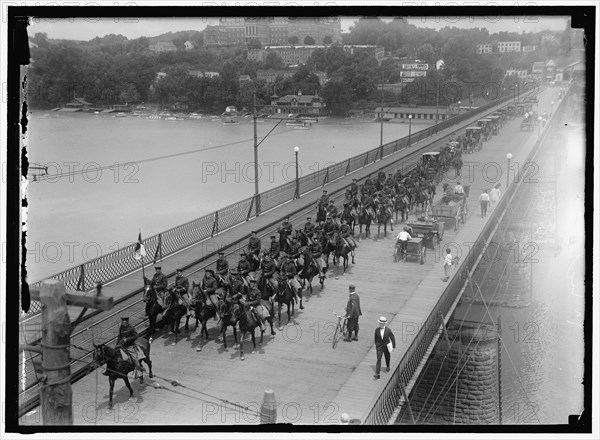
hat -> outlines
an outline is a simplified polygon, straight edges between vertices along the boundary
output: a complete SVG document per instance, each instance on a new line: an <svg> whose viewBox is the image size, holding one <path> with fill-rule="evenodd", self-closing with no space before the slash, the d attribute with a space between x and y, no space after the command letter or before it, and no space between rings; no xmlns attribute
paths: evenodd
<svg viewBox="0 0 600 440"><path fill-rule="evenodd" d="M219 256L224 255L224 252L221 251L219 252L218 253Z"/></svg>
<svg viewBox="0 0 600 440"><path fill-rule="evenodd" d="M327 190L323 190L323 193L327 193Z"/></svg>
<svg viewBox="0 0 600 440"><path fill-rule="evenodd" d="M129 317L121 317L121 320L124 321L128 321L129 319Z"/></svg>
<svg viewBox="0 0 600 440"><path fill-rule="evenodd" d="M177 268L176 271L179 272L183 272L183 269L181 268Z"/></svg>
<svg viewBox="0 0 600 440"><path fill-rule="evenodd" d="M307 221L310 221L311 219L311 217L307 217Z"/></svg>
<svg viewBox="0 0 600 440"><path fill-rule="evenodd" d="M258 232L254 230L250 232L253 234L256 234Z"/></svg>
<svg viewBox="0 0 600 440"><path fill-rule="evenodd" d="M355 291L355 285L349 285L349 291L351 292Z"/></svg>
<svg viewBox="0 0 600 440"><path fill-rule="evenodd" d="M214 270L213 270L209 268L205 268L205 272L208 272L214 274Z"/></svg>
<svg viewBox="0 0 600 440"><path fill-rule="evenodd" d="M161 270L161 266L155 266L155 270Z"/></svg>
<svg viewBox="0 0 600 440"><path fill-rule="evenodd" d="M381 316L378 321L379 323L386 324L387 322L387 318L385 316Z"/></svg>
<svg viewBox="0 0 600 440"><path fill-rule="evenodd" d="M270 236L271 239L275 239L277 237L273 235L274 236Z"/></svg>
<svg viewBox="0 0 600 440"><path fill-rule="evenodd" d="M248 254L246 252L242 252L241 251L240 256L245 256Z"/></svg>
<svg viewBox="0 0 600 440"><path fill-rule="evenodd" d="M332 200L330 200L329 203L332 204L335 202Z"/></svg>

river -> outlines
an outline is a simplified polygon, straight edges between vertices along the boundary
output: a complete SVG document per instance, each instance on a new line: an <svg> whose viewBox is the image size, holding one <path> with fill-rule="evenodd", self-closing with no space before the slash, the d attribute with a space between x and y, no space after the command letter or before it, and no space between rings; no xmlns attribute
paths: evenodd
<svg viewBox="0 0 600 440"><path fill-rule="evenodd" d="M30 182L27 189L28 206L27 223L27 261L28 281L34 282L122 247L136 240L140 229L143 237L148 237L253 195L254 189L253 127L251 118L242 118L239 125L225 127L207 117L197 120L172 121L80 113L51 113L52 118L43 118L41 112L34 112L29 119L28 159L31 163L47 165L49 176L61 173L62 177ZM257 127L259 143L274 128L273 132L259 145L259 188L261 192L296 178L294 147L299 146L300 177L379 146L380 124L353 119L325 118L307 130L298 130L273 120L259 120ZM408 124L387 122L384 127L384 143L408 135ZM413 133L428 126L422 122L412 125Z"/></svg>

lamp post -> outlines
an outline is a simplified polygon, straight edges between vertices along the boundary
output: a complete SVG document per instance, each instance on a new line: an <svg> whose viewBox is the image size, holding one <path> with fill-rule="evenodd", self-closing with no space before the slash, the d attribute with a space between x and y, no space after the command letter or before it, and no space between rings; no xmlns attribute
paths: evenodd
<svg viewBox="0 0 600 440"><path fill-rule="evenodd" d="M380 160L383 159L383 127L384 105L384 70L382 65L382 78L381 99L381 105L380 126Z"/></svg>
<svg viewBox="0 0 600 440"><path fill-rule="evenodd" d="M507 166L506 185L506 191L508 191L509 186L510 162L512 158L512 154L510 153L509 152L506 156L507 160Z"/></svg>
<svg viewBox="0 0 600 440"><path fill-rule="evenodd" d="M551 108L550 115L552 115L554 102L553 100L551 103Z"/></svg>
<svg viewBox="0 0 600 440"><path fill-rule="evenodd" d="M254 140L254 169L255 173L254 177L255 185L255 202L256 216L260 216L259 184L258 186L258 152L257 129L256 101L256 87L253 93L253 110Z"/></svg>
<svg viewBox="0 0 600 440"><path fill-rule="evenodd" d="M457 112L458 110L458 115L460 115L461 105L461 101L458 101L458 107Z"/></svg>
<svg viewBox="0 0 600 440"><path fill-rule="evenodd" d="M538 121L538 142L540 139L541 128L542 122L542 117L540 116L539 115L537 119Z"/></svg>
<svg viewBox="0 0 600 440"><path fill-rule="evenodd" d="M299 170L298 159L299 147L295 145L294 150L295 155L296 175L296 187L295 192L294 199L298 199L300 198L299 187Z"/></svg>
<svg viewBox="0 0 600 440"><path fill-rule="evenodd" d="M410 114L408 115L409 121L409 130L408 147L412 146L411 145L411 127L412 115Z"/></svg>

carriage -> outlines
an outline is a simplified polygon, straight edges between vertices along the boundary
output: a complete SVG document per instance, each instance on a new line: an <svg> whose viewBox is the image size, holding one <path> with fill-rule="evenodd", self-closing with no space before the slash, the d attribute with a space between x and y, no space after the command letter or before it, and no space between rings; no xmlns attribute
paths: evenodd
<svg viewBox="0 0 600 440"><path fill-rule="evenodd" d="M516 116L523 116L526 112L525 105L521 103L517 104L516 105Z"/></svg>
<svg viewBox="0 0 600 440"><path fill-rule="evenodd" d="M500 122L500 116L496 115L490 115L492 116L488 116L488 118L491 122L490 121L491 133L493 135L497 135L499 134Z"/></svg>
<svg viewBox="0 0 600 440"><path fill-rule="evenodd" d="M401 255L399 249L399 244L396 245L396 249L394 253L394 261L397 262L398 260L403 258L406 259L409 257L414 257L420 264L424 264L426 257L426 249L423 237L415 237L408 241L406 251L404 255Z"/></svg>
<svg viewBox="0 0 600 440"><path fill-rule="evenodd" d="M482 131L481 127L472 126L466 128L465 133L465 141L463 144L463 152L467 151L467 152L471 153L474 151L479 151L482 146L482 137L481 133Z"/></svg>
<svg viewBox="0 0 600 440"><path fill-rule="evenodd" d="M435 204L431 206L431 210L432 216L436 219L454 219L454 230L456 231L458 228L459 221L463 223L465 222L467 211L468 213L468 208L466 200L469 195L470 186L465 185L463 188L464 190L464 195L454 194L446 194Z"/></svg>
<svg viewBox="0 0 600 440"><path fill-rule="evenodd" d="M477 126L481 127L482 129L482 134L483 140L487 141L491 135L491 120L487 118L483 118L478 121L477 122Z"/></svg>
<svg viewBox="0 0 600 440"><path fill-rule="evenodd" d="M433 220L418 219L420 220L410 223L406 225L412 229L412 236L420 238L423 238L425 246L433 250L438 246L442 239L444 234L444 222Z"/></svg>
<svg viewBox="0 0 600 440"><path fill-rule="evenodd" d="M506 108L506 117L512 119L515 117L516 117L516 105L512 104L509 104Z"/></svg>
<svg viewBox="0 0 600 440"><path fill-rule="evenodd" d="M526 115L528 116L524 117L521 123L520 128L521 131L529 131L533 130L533 123L532 119L533 119L531 115Z"/></svg>
<svg viewBox="0 0 600 440"><path fill-rule="evenodd" d="M425 172L430 178L435 179L435 178L440 170L441 165L441 161L440 152L428 152L422 154L422 165Z"/></svg>

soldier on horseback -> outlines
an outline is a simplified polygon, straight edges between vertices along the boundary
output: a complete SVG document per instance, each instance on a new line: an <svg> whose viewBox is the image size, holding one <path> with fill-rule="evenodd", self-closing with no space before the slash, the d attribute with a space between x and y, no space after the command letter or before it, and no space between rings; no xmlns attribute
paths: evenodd
<svg viewBox="0 0 600 440"><path fill-rule="evenodd" d="M293 230L293 225L289 220L289 216L286 216L280 227L278 231L280 235L280 250L288 250L289 245L288 242L288 237L291 237Z"/></svg>
<svg viewBox="0 0 600 440"><path fill-rule="evenodd" d="M340 228L340 235L342 239L345 243L351 250L351 255L354 256L354 249L358 246L351 235L351 231L352 232L350 227L345 219L343 219L342 224Z"/></svg>
<svg viewBox="0 0 600 440"><path fill-rule="evenodd" d="M307 221L304 226L304 232L308 239L313 235L313 232L315 227L313 223L311 221L311 217L307 217Z"/></svg>
<svg viewBox="0 0 600 440"><path fill-rule="evenodd" d="M246 297L245 304L249 306L251 312L255 318L259 323L261 331L265 331L266 327L263 318L256 308L258 306L260 306L261 293L256 284L256 280L254 277L250 277L250 288ZM237 295L232 299L243 305L244 304L243 295L241 294L235 294Z"/></svg>
<svg viewBox="0 0 600 440"><path fill-rule="evenodd" d="M249 289L250 285L248 277L249 273L252 271L252 267L250 263L246 258L247 253L243 252L240 255L240 260L238 263L237 271L242 277L243 282L245 286Z"/></svg>
<svg viewBox="0 0 600 440"><path fill-rule="evenodd" d="M327 214L328 218L331 217L337 223L338 209L334 204L334 202L332 199L329 203L329 205L327 208Z"/></svg>
<svg viewBox="0 0 600 440"><path fill-rule="evenodd" d="M323 250L317 234L314 234L312 242L309 247L311 255L313 259L317 264L320 272L324 275L324 271L326 264L322 256Z"/></svg>
<svg viewBox="0 0 600 440"><path fill-rule="evenodd" d="M327 207L329 203L329 197L327 194L327 190L323 190L323 193L320 198L318 202L318 207L320 207L327 208Z"/></svg>
<svg viewBox="0 0 600 440"><path fill-rule="evenodd" d="M280 266L279 256L281 249L279 244L276 240L276 236L270 236L271 240L270 245L269 254L274 261L277 268L281 267Z"/></svg>
<svg viewBox="0 0 600 440"><path fill-rule="evenodd" d="M135 344L138 335L134 327L129 322L129 317L122 317L117 340L116 348L119 349L124 360L130 359L137 370L141 372L145 371L143 366L141 365L140 361L144 359L145 355L141 348ZM109 377L110 373L107 370L103 374Z"/></svg>
<svg viewBox="0 0 600 440"><path fill-rule="evenodd" d="M363 197L362 200L362 204L364 208L372 219L376 217L374 209L374 202L370 194L366 193Z"/></svg>
<svg viewBox="0 0 600 440"><path fill-rule="evenodd" d="M261 241L257 236L257 231L251 231L251 236L249 240L248 247L248 251L258 259L261 249Z"/></svg>
<svg viewBox="0 0 600 440"><path fill-rule="evenodd" d="M273 298L278 291L278 282L275 275L277 272L277 267L275 263L268 253L264 258L261 265L262 267L263 275L272 289L273 293L271 296L271 303Z"/></svg>
<svg viewBox="0 0 600 440"><path fill-rule="evenodd" d="M228 261L224 257L224 252L219 252L218 254L219 258L216 262L216 271L217 279L221 287L228 289L229 287L228 275L229 269L229 265Z"/></svg>
<svg viewBox="0 0 600 440"><path fill-rule="evenodd" d="M357 179L352 179L352 182L349 189L351 194L353 198L356 198L359 190Z"/></svg>
<svg viewBox="0 0 600 440"><path fill-rule="evenodd" d="M333 222L332 216L328 216L326 222L323 227L323 232L328 239L331 240L333 236L333 233L338 230L338 226L337 224Z"/></svg>
<svg viewBox="0 0 600 440"><path fill-rule="evenodd" d="M175 285L173 289L178 298L178 303L184 305L187 311L187 315L191 315L190 309L191 301L188 293L189 289L189 282L188 278L183 276L183 269L179 268L176 270L177 274L175 280Z"/></svg>
<svg viewBox="0 0 600 440"><path fill-rule="evenodd" d="M288 280L288 283L291 287L294 294L294 297L297 303L302 288L301 284L298 278L296 266L293 260L292 260L282 251L282 271L286 276Z"/></svg>
<svg viewBox="0 0 600 440"><path fill-rule="evenodd" d="M219 308L215 302L215 298L218 302L218 299L222 299L224 298L219 298L216 292L219 286L213 270L206 267L204 278L202 279L202 283L201 288L206 296L206 305L209 306L213 305L216 311Z"/></svg>
<svg viewBox="0 0 600 440"><path fill-rule="evenodd" d="M161 267L156 265L155 269L155 273L152 279L151 284L154 288L157 294L163 295L167 287L168 283L167 277L161 272Z"/></svg>

